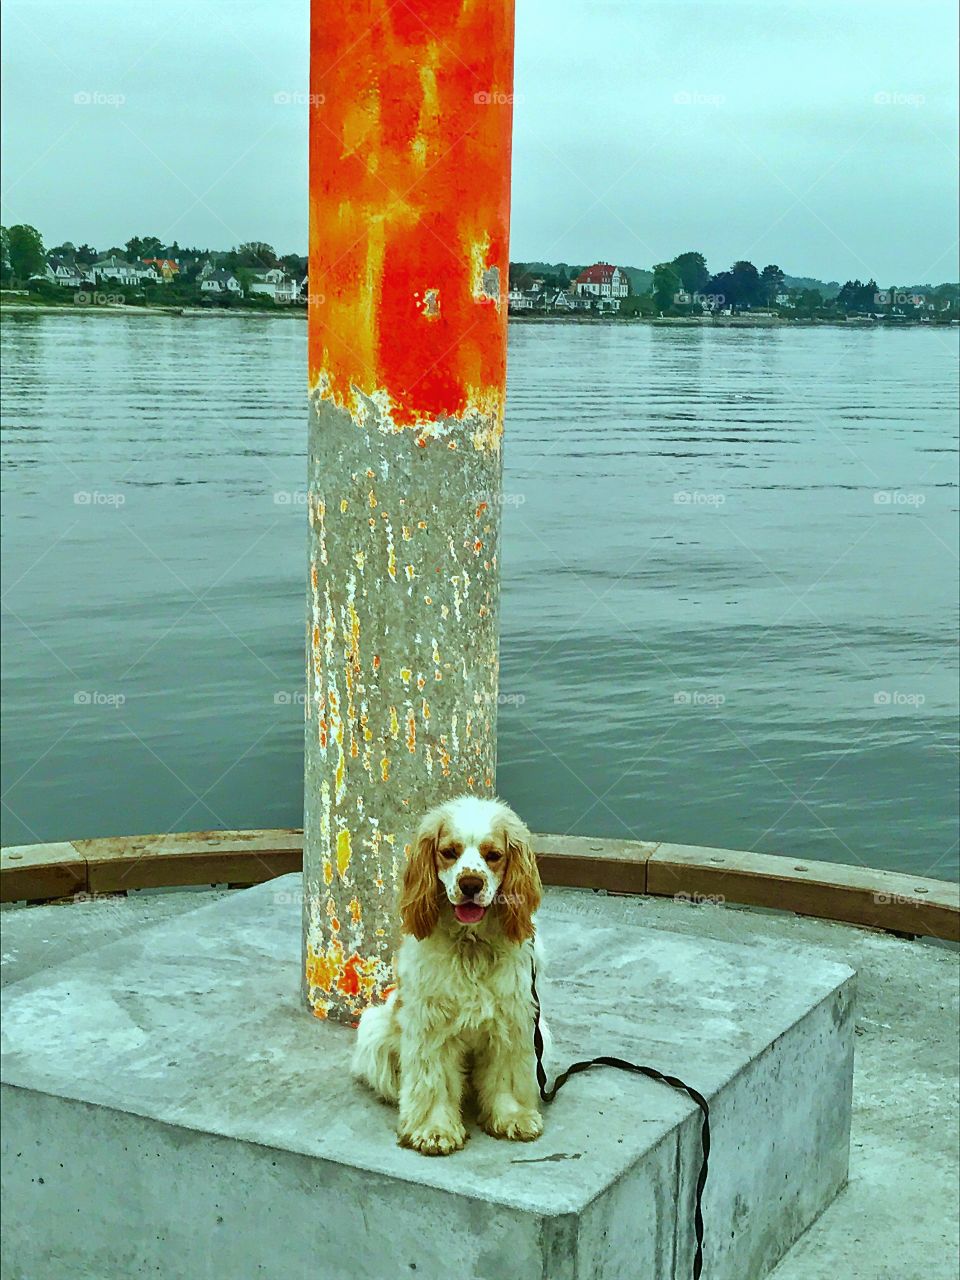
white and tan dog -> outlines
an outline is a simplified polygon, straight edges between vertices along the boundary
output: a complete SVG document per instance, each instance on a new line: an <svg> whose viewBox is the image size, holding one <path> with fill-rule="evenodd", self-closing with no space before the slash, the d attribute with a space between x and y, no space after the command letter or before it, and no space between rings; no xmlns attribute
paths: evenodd
<svg viewBox="0 0 960 1280"><path fill-rule="evenodd" d="M535 942L533 915L540 902L541 884L526 827L509 807L499 801L464 795L435 808L423 818L405 873L400 907L404 936L397 957L397 988L383 1005L365 1010L360 1019L352 1071L387 1101L399 1104L398 1143L429 1155L446 1155L462 1147L467 1136L461 1112L466 1081L473 1083L479 1122L490 1135L515 1140L533 1140L542 1134L532 1035L531 964Z"/></svg>

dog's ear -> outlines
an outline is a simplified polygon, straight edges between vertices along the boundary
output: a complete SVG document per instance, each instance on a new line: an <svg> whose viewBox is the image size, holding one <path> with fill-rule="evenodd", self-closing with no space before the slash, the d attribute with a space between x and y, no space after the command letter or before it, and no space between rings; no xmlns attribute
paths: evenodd
<svg viewBox="0 0 960 1280"><path fill-rule="evenodd" d="M438 892L439 886L436 870L436 851L442 830L444 813L439 809L434 809L423 818L404 873L400 905L403 931L422 941L429 936L436 926L439 916Z"/></svg>
<svg viewBox="0 0 960 1280"><path fill-rule="evenodd" d="M507 867L500 890L500 898L502 909L502 925L505 936L512 941L519 943L533 936L534 930L532 918L541 901L542 887L536 860L530 846L530 832L512 810L506 809L502 826L506 849Z"/></svg>

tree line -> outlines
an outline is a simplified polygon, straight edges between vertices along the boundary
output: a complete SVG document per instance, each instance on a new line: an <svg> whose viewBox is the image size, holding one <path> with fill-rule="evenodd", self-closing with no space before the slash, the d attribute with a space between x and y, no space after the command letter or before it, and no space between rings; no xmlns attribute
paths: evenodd
<svg viewBox="0 0 960 1280"><path fill-rule="evenodd" d="M178 263L180 283L187 284L205 262L210 261L217 267L239 273L279 267L291 276L302 278L307 269L307 256L296 254L279 254L269 243L252 241L227 250L180 246L177 241L167 243L154 236L133 236L122 246L114 245L99 250L86 242L78 245L68 241L46 249L41 233L29 223L0 228L0 284L26 286L32 278L43 275L48 257L54 256L88 269L101 258L112 256L134 263L150 259L173 259Z"/></svg>
<svg viewBox="0 0 960 1280"><path fill-rule="evenodd" d="M749 260L738 260L728 269L712 273L702 252L689 250L666 262L658 263L651 272L629 267L623 268L630 282L630 296L620 302L621 315L680 316L725 309L738 312L759 308L783 311L799 318L820 318L899 311L907 314L930 302L938 312L946 309L955 315L960 303L960 285L951 282L938 285L880 286L875 279L846 281L843 285L787 276L778 264L768 264L760 269ZM522 289L530 287L535 279L542 280L546 288L567 288L583 268L566 264L526 263L510 263L510 281Z"/></svg>

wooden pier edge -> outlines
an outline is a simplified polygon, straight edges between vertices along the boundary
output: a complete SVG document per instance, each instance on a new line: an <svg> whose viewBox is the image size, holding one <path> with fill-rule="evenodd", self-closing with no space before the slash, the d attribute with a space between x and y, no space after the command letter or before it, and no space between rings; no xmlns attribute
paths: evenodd
<svg viewBox="0 0 960 1280"><path fill-rule="evenodd" d="M914 936L960 941L960 894L955 883L876 869L775 855L663 843L553 835L535 835L534 845L545 884L663 897L707 905L727 903L775 909ZM259 883L302 868L302 832L296 829L197 832L81 840L5 848L0 857L0 901L50 902L75 900L137 889L225 883L236 887Z"/></svg>

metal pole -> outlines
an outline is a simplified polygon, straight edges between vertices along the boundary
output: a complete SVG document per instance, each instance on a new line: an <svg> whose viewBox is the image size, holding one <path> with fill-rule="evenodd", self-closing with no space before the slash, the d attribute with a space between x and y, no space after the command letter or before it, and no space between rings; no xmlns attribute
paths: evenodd
<svg viewBox="0 0 960 1280"><path fill-rule="evenodd" d="M513 0L314 0L311 56L309 338L309 562L305 790L303 971L305 999L316 1015L350 1022L388 987L398 934L397 889L418 817L428 806L464 790L490 794L495 786L502 430L505 386L513 41Z"/></svg>

